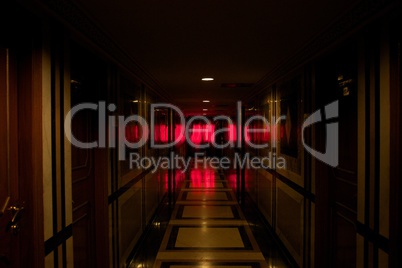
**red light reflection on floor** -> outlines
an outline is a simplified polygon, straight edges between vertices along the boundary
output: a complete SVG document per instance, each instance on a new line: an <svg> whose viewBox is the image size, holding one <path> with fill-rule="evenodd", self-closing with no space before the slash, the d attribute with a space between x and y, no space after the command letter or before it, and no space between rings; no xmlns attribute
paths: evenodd
<svg viewBox="0 0 402 268"><path fill-rule="evenodd" d="M231 173L227 175L227 178L229 182L229 186L234 190L238 189L237 188L237 185L236 180L237 176L236 173Z"/></svg>
<svg viewBox="0 0 402 268"><path fill-rule="evenodd" d="M190 173L190 179L193 187L196 188L215 188L215 174L214 170L210 170L193 169Z"/></svg>

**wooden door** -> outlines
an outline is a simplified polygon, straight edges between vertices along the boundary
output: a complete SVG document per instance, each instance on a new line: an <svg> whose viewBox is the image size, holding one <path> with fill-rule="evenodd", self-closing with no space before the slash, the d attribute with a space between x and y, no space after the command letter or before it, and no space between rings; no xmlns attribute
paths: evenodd
<svg viewBox="0 0 402 268"><path fill-rule="evenodd" d="M4 47L0 47L0 120L1 124L0 131L0 267L19 267L20 254L19 250L20 246L20 236L17 229L12 230L12 227L18 228L20 223L17 222L22 214L17 215L15 219L16 221L14 226L9 226L13 217L13 213L18 213L9 209L13 206L22 206L19 194L18 171L18 147L17 96L14 61L9 48Z"/></svg>
<svg viewBox="0 0 402 268"><path fill-rule="evenodd" d="M82 149L72 145L71 149L72 167L73 224L74 254L74 267L100 267L108 264L108 215L107 190L108 166L107 148ZM98 104L100 100L104 99L106 84L105 66L94 56L74 42L71 46L71 107L84 103ZM98 140L98 111L87 109L78 112L73 116L71 127L73 135L81 142L88 143Z"/></svg>
<svg viewBox="0 0 402 268"><path fill-rule="evenodd" d="M72 145L72 186L73 208L73 222L74 252L74 267L95 267L94 257L95 253L94 250L95 246L94 233L94 171L94 149L83 149ZM77 113L73 118L71 126L72 133L80 142L93 142L93 112L89 110L84 110ZM85 92L88 88L82 88L81 85L72 85L71 104L72 107L86 100Z"/></svg>
<svg viewBox="0 0 402 268"><path fill-rule="evenodd" d="M93 150L89 149L82 149L72 146L72 182L73 186L72 190L73 196L73 226L74 248L74 261L75 267L94 267L93 258L94 254L93 249L96 246L93 244L94 238L93 229L94 225L93 214L92 210L94 206L93 201L94 161ZM77 138L84 142L89 142L91 137L91 123L90 114L83 112L75 117L72 123L72 131Z"/></svg>
<svg viewBox="0 0 402 268"><path fill-rule="evenodd" d="M0 56L0 267L43 267L44 254L43 239L43 209L42 134L41 85L41 71L32 66L38 66L41 55L38 49L36 54L33 48L36 44L36 40L32 34L35 30L40 30L34 19L7 1L10 6L0 10ZM16 20L18 13L23 19ZM9 24L5 24L3 20L7 20ZM14 28L9 25L13 24Z"/></svg>
<svg viewBox="0 0 402 268"><path fill-rule="evenodd" d="M330 123L338 123L339 143L338 151L339 165L335 168L317 161L316 170L316 200L317 254L317 267L356 267L356 232L357 210L357 51L352 47L348 46L340 50L332 56L322 61L318 66L316 73L316 108L322 108L334 101L338 101L338 117L318 124L316 130L317 143L320 148L319 151L325 152L325 138L327 134L326 125Z"/></svg>

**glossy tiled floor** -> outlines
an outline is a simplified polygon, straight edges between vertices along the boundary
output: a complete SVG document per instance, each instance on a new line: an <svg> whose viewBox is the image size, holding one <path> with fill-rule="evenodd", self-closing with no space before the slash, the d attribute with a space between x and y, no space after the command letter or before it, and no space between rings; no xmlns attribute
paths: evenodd
<svg viewBox="0 0 402 268"><path fill-rule="evenodd" d="M177 268L202 266L215 267L266 267L264 256L260 250L237 202L232 189L227 188L227 182L220 176L216 170L208 169L193 169L181 190L174 210L155 262L154 267L177 267Z"/></svg>
<svg viewBox="0 0 402 268"><path fill-rule="evenodd" d="M272 267L288 267L283 260L276 248L270 248L273 244L268 245L263 241L263 249L267 252L263 254L252 232L262 232L254 223L251 228L236 200L233 190L229 188L229 183L217 170L209 169L192 169L184 183L179 194L169 220L165 225L165 231L156 256L140 261L141 256L132 262L130 267L152 267L156 268L163 267L175 268L202 267L221 268L228 267L232 268L239 267L243 268Z"/></svg>

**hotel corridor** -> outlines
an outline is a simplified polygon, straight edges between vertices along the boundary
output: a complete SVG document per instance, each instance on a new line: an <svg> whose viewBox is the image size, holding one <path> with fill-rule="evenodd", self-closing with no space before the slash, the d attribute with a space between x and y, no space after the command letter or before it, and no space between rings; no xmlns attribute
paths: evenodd
<svg viewBox="0 0 402 268"><path fill-rule="evenodd" d="M402 0L375 0L203 1L4 0L0 7L0 268L288 268L402 268Z"/></svg>

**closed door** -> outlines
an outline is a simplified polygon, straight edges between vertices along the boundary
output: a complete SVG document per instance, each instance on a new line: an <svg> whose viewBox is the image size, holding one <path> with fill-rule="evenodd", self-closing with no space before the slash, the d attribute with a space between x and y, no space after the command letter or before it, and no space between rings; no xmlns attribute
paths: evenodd
<svg viewBox="0 0 402 268"><path fill-rule="evenodd" d="M94 150L79 148L73 145L71 149L72 159L72 186L73 208L73 226L74 248L74 267L95 267L94 254L95 256L94 219ZM85 143L93 141L93 124L91 111L84 110L77 113L74 117L72 121L71 127L73 135L80 141ZM72 106L73 106L83 101L83 95L73 87L72 90ZM79 89L85 91L84 87Z"/></svg>
<svg viewBox="0 0 402 268"><path fill-rule="evenodd" d="M74 261L75 267L94 267L93 259L95 244L94 246L93 221L93 205L93 186L94 174L93 170L94 166L93 157L93 150L87 149L80 149L73 146L72 149L72 164L73 208L73 226L74 248ZM91 124L90 119L87 114L84 113L74 118L72 125L72 130L76 137L89 142L89 138L91 137Z"/></svg>
<svg viewBox="0 0 402 268"><path fill-rule="evenodd" d="M73 220L74 260L74 267L99 267L108 263L108 218L107 201L108 151L104 148L90 148L92 149L78 148L73 143L71 148L72 174ZM86 50L75 44L71 44L71 107L84 103L91 103L98 104L100 95L105 92L105 68L97 59L92 57ZM72 119L71 126L72 132L76 139L84 143L90 143L94 141L98 141L98 116L98 111L89 109L83 109L76 113Z"/></svg>
<svg viewBox="0 0 402 268"><path fill-rule="evenodd" d="M0 143L0 267L20 267L20 240L21 236L19 232L20 224L20 220L23 215L23 200L19 197L18 168L18 139L17 104L16 75L14 58L7 47L0 47Z"/></svg>
<svg viewBox="0 0 402 268"><path fill-rule="evenodd" d="M338 150L339 164L335 168L317 161L316 168L316 198L317 258L318 267L322 265L326 267L356 267L356 232L357 210L357 53L353 46L347 46L319 64L316 72L317 108L321 108L334 101L338 101L338 116L320 124L316 128L317 144L321 151L325 153L325 138L328 133L326 127L328 123L337 123L339 144Z"/></svg>

